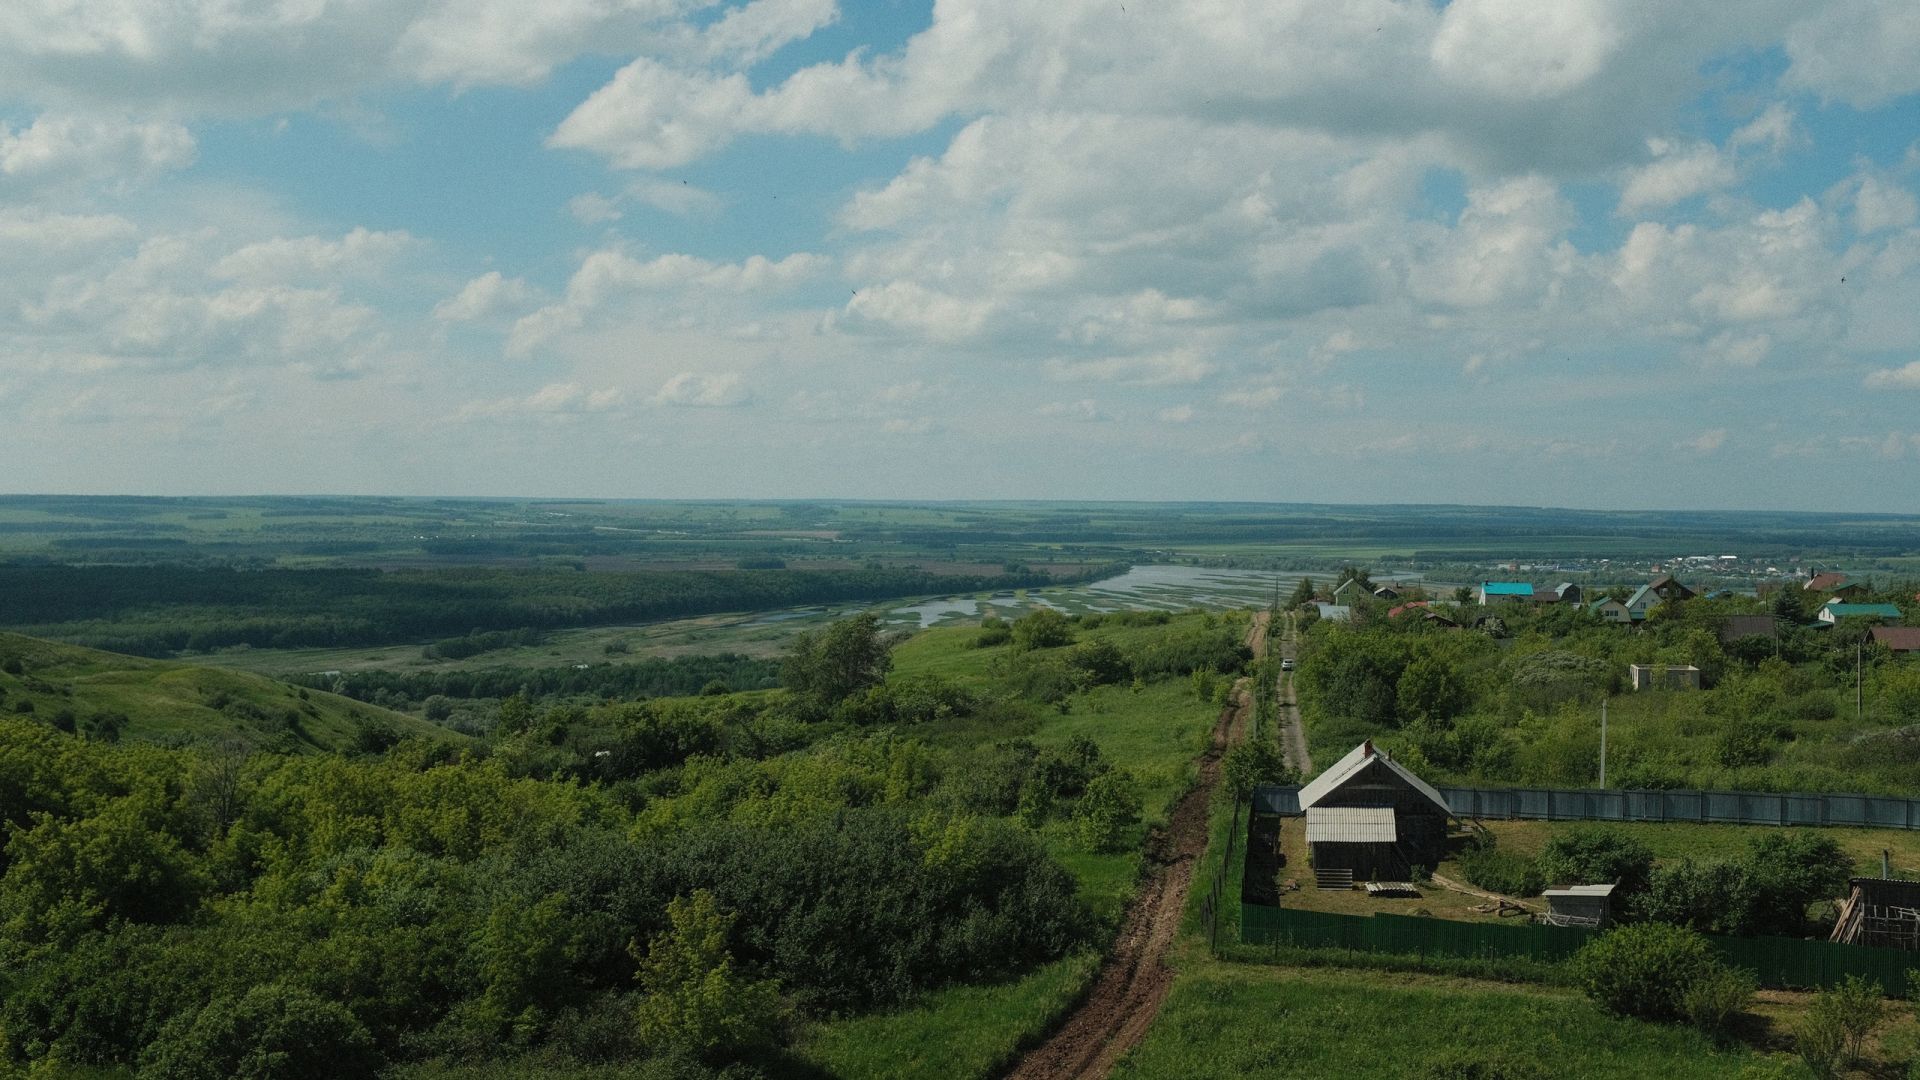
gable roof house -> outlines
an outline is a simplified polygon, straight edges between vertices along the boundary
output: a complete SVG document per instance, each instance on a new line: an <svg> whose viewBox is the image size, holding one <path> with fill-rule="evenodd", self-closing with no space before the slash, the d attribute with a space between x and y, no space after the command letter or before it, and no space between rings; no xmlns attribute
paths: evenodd
<svg viewBox="0 0 1920 1080"><path fill-rule="evenodd" d="M1847 575L1836 572L1823 572L1812 575L1802 586L1803 590L1851 599L1863 595L1866 591L1866 586L1862 583L1851 580Z"/></svg>
<svg viewBox="0 0 1920 1080"><path fill-rule="evenodd" d="M1820 609L1817 618L1820 623L1831 625L1844 618L1853 617L1884 619L1897 622L1903 617L1899 607L1889 603L1848 603L1835 599L1829 601Z"/></svg>
<svg viewBox="0 0 1920 1080"><path fill-rule="evenodd" d="M1390 585L1383 584L1373 589L1372 594L1377 598L1390 601L1399 599L1402 594Z"/></svg>
<svg viewBox="0 0 1920 1080"><path fill-rule="evenodd" d="M1478 602L1483 605L1498 603L1531 600L1534 594L1534 587L1531 583L1521 582L1482 582L1477 591Z"/></svg>
<svg viewBox="0 0 1920 1080"><path fill-rule="evenodd" d="M1777 617L1769 614L1744 614L1723 616L1717 628L1719 644L1726 645L1746 637L1761 637L1769 639L1778 639L1780 631Z"/></svg>
<svg viewBox="0 0 1920 1080"><path fill-rule="evenodd" d="M1668 601L1692 599L1696 596L1696 592L1679 582L1670 574L1663 574L1649 582L1647 586L1661 601Z"/></svg>
<svg viewBox="0 0 1920 1080"><path fill-rule="evenodd" d="M1362 595L1366 592L1358 578L1349 578L1341 583L1331 591L1331 597L1334 603L1341 603L1343 596L1347 596L1349 603L1352 597Z"/></svg>
<svg viewBox="0 0 1920 1080"><path fill-rule="evenodd" d="M1453 813L1443 795L1368 742L1357 747L1299 790L1299 804L1304 813L1311 858L1316 875L1351 873L1353 880L1410 881L1413 866L1435 867L1444 858L1447 823Z"/></svg>
<svg viewBox="0 0 1920 1080"><path fill-rule="evenodd" d="M1623 602L1604 595L1587 605L1587 610L1607 623L1627 624L1645 617L1644 609L1637 614Z"/></svg>
<svg viewBox="0 0 1920 1080"><path fill-rule="evenodd" d="M1920 654L1920 628L1906 627L1889 627L1877 626L1870 629L1872 640L1895 654Z"/></svg>

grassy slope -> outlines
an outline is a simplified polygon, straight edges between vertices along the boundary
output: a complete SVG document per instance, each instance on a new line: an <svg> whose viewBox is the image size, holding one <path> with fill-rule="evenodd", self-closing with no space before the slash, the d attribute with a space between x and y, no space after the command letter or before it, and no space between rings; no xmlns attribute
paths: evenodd
<svg viewBox="0 0 1920 1080"><path fill-rule="evenodd" d="M991 1075L1080 997L1098 966L1091 954L1066 958L1004 985L954 988L932 994L904 1011L817 1024L803 1041L803 1056L837 1077L947 1080ZM965 746L1002 738L1025 737L1042 746L1062 745L1078 734L1092 738L1108 759L1131 769L1141 778L1146 817L1140 836L1194 780L1193 758L1202 751L1217 713L1211 705L1196 699L1185 679L1149 684L1136 694L1129 686L1105 687L1074 697L1069 714L1045 714L1036 724L1016 730L997 729L968 720L913 733L944 745ZM1140 869L1139 848L1118 854L1094 854L1079 846L1063 823L1055 822L1041 832L1042 843L1077 877L1083 897L1105 925L1112 926L1133 891ZM894 650L894 671L901 675L934 673L983 691L993 683L988 667L1006 648L970 649L977 629L946 628L924 631ZM1122 646L1179 628L1179 620L1167 627L1107 627L1081 632L1080 639L1107 638Z"/></svg>
<svg viewBox="0 0 1920 1080"><path fill-rule="evenodd" d="M1199 960L1185 969L1145 1041L1113 1074L1116 1080L1216 1076L1308 1078L1362 1076L1536 1076L1637 1079L1655 1074L1673 1080L1734 1076L1757 1056L1743 1048L1721 1050L1690 1029L1609 1018L1571 991L1493 986L1472 981L1397 973L1272 968ZM1509 1072L1470 1071L1474 1062L1518 1065Z"/></svg>
<svg viewBox="0 0 1920 1080"><path fill-rule="evenodd" d="M351 745L357 715L382 721L399 733L451 739L462 738L423 720L320 691L305 692L258 675L127 656L0 632L0 663L18 660L23 670L19 676L0 671L0 708L14 710L21 701L32 700L36 717L50 723L61 710L69 710L80 720L101 712L120 712L129 719L123 737L157 740L186 740L216 738L238 732L248 734L277 749L337 749ZM222 698L254 707L272 718L266 725L210 706ZM299 719L286 735L271 730L289 711Z"/></svg>

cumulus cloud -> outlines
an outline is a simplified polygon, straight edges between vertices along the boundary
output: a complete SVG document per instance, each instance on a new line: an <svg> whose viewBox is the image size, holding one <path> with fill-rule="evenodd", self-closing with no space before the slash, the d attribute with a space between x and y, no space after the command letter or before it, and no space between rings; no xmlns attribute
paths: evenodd
<svg viewBox="0 0 1920 1080"><path fill-rule="evenodd" d="M1724 428L1714 428L1702 432L1697 436L1677 444L1678 448L1689 450L1701 454L1710 454L1720 449L1726 442L1729 432Z"/></svg>
<svg viewBox="0 0 1920 1080"><path fill-rule="evenodd" d="M1911 389L1920 390L1920 361L1913 361L1901 367L1877 370L1869 373L1863 383L1870 389Z"/></svg>
<svg viewBox="0 0 1920 1080"><path fill-rule="evenodd" d="M776 261L757 254L737 263L719 263L684 254L667 254L643 261L618 250L602 250L586 255L570 279L564 297L517 320L509 334L508 351L521 355L563 333L584 327L590 319L622 303L652 298L668 303L775 292L801 284L823 273L831 261L821 256L798 252Z"/></svg>
<svg viewBox="0 0 1920 1080"><path fill-rule="evenodd" d="M82 182L124 183L187 167L194 161L197 151L196 141L186 127L170 121L139 121L90 117L43 115L18 132L0 122L0 191Z"/></svg>
<svg viewBox="0 0 1920 1080"><path fill-rule="evenodd" d="M653 403L660 405L715 408L735 407L746 404L753 398L742 374L731 372L707 374L691 372L681 372L668 379L653 396Z"/></svg>
<svg viewBox="0 0 1920 1080"><path fill-rule="evenodd" d="M509 397L466 403L454 417L462 421L515 415L570 417L616 410L624 403L624 393L618 388L589 389L571 382L549 384L522 397Z"/></svg>
<svg viewBox="0 0 1920 1080"><path fill-rule="evenodd" d="M317 278L332 280L348 274L378 273L394 258L416 246L417 241L405 231L374 231L363 228L355 228L337 240L318 236L278 238L246 245L217 260L210 271L214 277L253 282L281 282Z"/></svg>
<svg viewBox="0 0 1920 1080"><path fill-rule="evenodd" d="M532 297L532 291L524 279L504 277L499 271L491 271L469 281L458 293L437 305L433 311L434 318L447 322L461 322L478 320L524 306Z"/></svg>

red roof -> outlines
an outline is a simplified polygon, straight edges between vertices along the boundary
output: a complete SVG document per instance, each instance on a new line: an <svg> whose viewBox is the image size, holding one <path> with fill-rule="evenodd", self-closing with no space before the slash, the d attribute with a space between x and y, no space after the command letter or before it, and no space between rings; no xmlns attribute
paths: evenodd
<svg viewBox="0 0 1920 1080"><path fill-rule="evenodd" d="M1415 601L1403 604L1391 608L1388 613L1389 618L1394 618L1411 609L1425 608L1429 606L1429 601Z"/></svg>
<svg viewBox="0 0 1920 1080"><path fill-rule="evenodd" d="M1904 627L1872 627L1871 632L1874 642L1896 652L1920 652L1920 628Z"/></svg>
<svg viewBox="0 0 1920 1080"><path fill-rule="evenodd" d="M1846 574L1834 572L1824 572L1815 575L1806 582L1803 588L1810 591L1827 591L1849 584Z"/></svg>

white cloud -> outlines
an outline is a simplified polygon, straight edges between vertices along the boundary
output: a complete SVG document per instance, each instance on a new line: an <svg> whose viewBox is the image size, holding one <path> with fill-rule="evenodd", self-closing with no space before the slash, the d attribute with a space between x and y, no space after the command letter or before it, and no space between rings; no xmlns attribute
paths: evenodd
<svg viewBox="0 0 1920 1080"><path fill-rule="evenodd" d="M1705 430L1695 437L1676 444L1677 448L1689 450L1701 454L1710 454L1720 449L1726 442L1729 432L1725 427Z"/></svg>
<svg viewBox="0 0 1920 1080"><path fill-rule="evenodd" d="M244 246L218 260L209 271L216 277L255 283L296 281L311 278L333 279L344 275L377 273L396 257L416 246L418 242L405 231L374 231L357 227L337 240L314 236L272 239Z"/></svg>
<svg viewBox="0 0 1920 1080"><path fill-rule="evenodd" d="M1836 100L1858 107L1874 107L1920 90L1920 68L1912 60L1920 51L1920 6L1901 0L1831 0L1827 3L1806 6L1806 16L1786 31L1784 45L1791 63L1784 77L1785 83L1814 91L1827 100Z"/></svg>
<svg viewBox="0 0 1920 1080"><path fill-rule="evenodd" d="M1854 204L1856 230L1863 235L1891 228L1904 228L1913 224L1920 215L1920 203L1910 191L1893 183L1869 176L1862 180L1855 194Z"/></svg>
<svg viewBox="0 0 1920 1080"><path fill-rule="evenodd" d="M1683 146L1666 139L1649 140L1649 149L1654 158L1652 162L1629 171L1622 186L1618 212L1624 215L1667 206L1691 197L1729 187L1739 178L1733 163L1711 144L1701 143Z"/></svg>
<svg viewBox="0 0 1920 1080"><path fill-rule="evenodd" d="M740 297L789 289L819 276L831 264L829 259L809 253L796 253L776 261L757 254L737 263L719 263L683 254L665 254L643 262L615 249L586 254L569 281L564 298L518 319L508 336L508 352L520 356L564 333L584 328L590 320L624 304L650 299L663 303L713 303L725 297Z"/></svg>
<svg viewBox="0 0 1920 1080"><path fill-rule="evenodd" d="M434 318L446 322L458 322L478 320L523 306L532 298L532 291L524 279L504 277L499 271L491 271L469 281L460 292L437 305L433 311Z"/></svg>
<svg viewBox="0 0 1920 1080"><path fill-rule="evenodd" d="M668 379L652 399L655 404L677 406L723 408L744 405L753 398L741 374L732 372L709 374L682 372Z"/></svg>
<svg viewBox="0 0 1920 1080"><path fill-rule="evenodd" d="M1768 106L1759 116L1734 131L1728 141L1728 147L1735 149L1758 146L1777 153L1793 140L1795 132L1795 121L1793 111L1781 103L1776 102Z"/></svg>
<svg viewBox="0 0 1920 1080"><path fill-rule="evenodd" d="M1156 416L1162 422L1172 424L1185 424L1190 422L1196 417L1196 410L1189 404L1181 404L1159 410Z"/></svg>
<svg viewBox="0 0 1920 1080"><path fill-rule="evenodd" d="M1183 348L1152 355L1112 357L1086 360L1051 359L1044 364L1049 377L1058 381L1094 381L1149 385L1186 384L1204 380L1218 369L1195 348Z"/></svg>
<svg viewBox="0 0 1920 1080"><path fill-rule="evenodd" d="M1103 413L1093 399L1078 399L1080 400L1050 402L1040 406L1034 411L1040 416L1079 422L1097 422L1111 419Z"/></svg>
<svg viewBox="0 0 1920 1080"><path fill-rule="evenodd" d="M1878 370L1869 373L1864 380L1864 385L1873 389L1911 389L1920 390L1920 361L1913 361L1901 367Z"/></svg>
<svg viewBox="0 0 1920 1080"><path fill-rule="evenodd" d="M568 212L580 223L586 225L596 225L618 220L622 215L616 200L596 192L588 192L576 196L568 201Z"/></svg>
<svg viewBox="0 0 1920 1080"><path fill-rule="evenodd" d="M0 122L0 192L25 186L46 186L76 182L125 182L191 166L196 156L196 141L186 128L175 122L44 115L19 132Z"/></svg>
<svg viewBox="0 0 1920 1080"><path fill-rule="evenodd" d="M510 397L466 403L456 414L455 420L470 420L515 415L566 417L617 410L624 402L624 393L618 388L605 388L590 390L574 382L548 384L523 397Z"/></svg>

